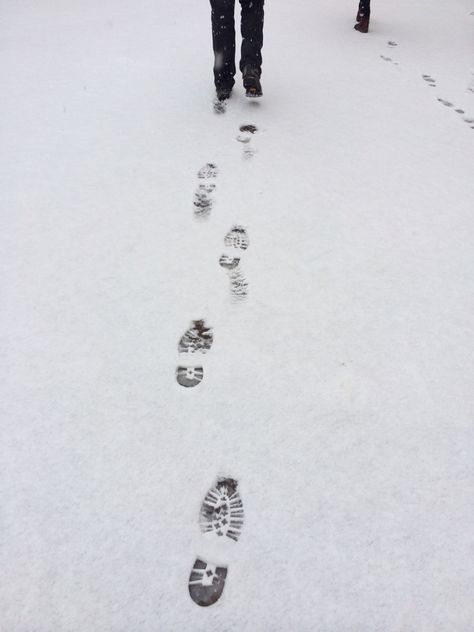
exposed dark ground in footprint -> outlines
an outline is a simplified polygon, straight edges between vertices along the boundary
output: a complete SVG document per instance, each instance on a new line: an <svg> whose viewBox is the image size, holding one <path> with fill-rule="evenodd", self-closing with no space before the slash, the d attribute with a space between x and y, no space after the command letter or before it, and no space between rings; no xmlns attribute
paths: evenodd
<svg viewBox="0 0 474 632"><path fill-rule="evenodd" d="M177 381L181 386L189 388L190 387L194 387L198 385L202 382L203 378L204 371L202 366L190 367L178 366L176 370L176 377Z"/></svg>
<svg viewBox="0 0 474 632"><path fill-rule="evenodd" d="M394 41L388 41L387 44L389 47L393 48L398 46L398 43Z"/></svg>
<svg viewBox="0 0 474 632"><path fill-rule="evenodd" d="M241 133L242 132L247 132L251 134L254 134L258 129L255 125L251 124L245 124L239 127Z"/></svg>
<svg viewBox="0 0 474 632"><path fill-rule="evenodd" d="M237 490L238 482L230 477L219 477L216 483L207 493L201 506L199 518L200 529L203 534L213 534L218 537L228 537L236 543L240 537L244 519L243 503ZM194 602L199 606L206 607L215 603L222 596L228 571L227 567L216 565L197 557L190 574L188 585L189 594Z"/></svg>
<svg viewBox="0 0 474 632"><path fill-rule="evenodd" d="M227 572L227 567L219 567L211 563L206 562L198 557L195 562L192 570L190 574L188 586L190 596L195 603L200 606L205 607L212 605L220 598L224 589Z"/></svg>

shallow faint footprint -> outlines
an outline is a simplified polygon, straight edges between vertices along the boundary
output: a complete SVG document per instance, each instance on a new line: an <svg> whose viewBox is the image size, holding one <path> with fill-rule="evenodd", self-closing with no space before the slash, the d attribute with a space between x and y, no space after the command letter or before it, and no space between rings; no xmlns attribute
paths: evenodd
<svg viewBox="0 0 474 632"><path fill-rule="evenodd" d="M213 102L213 109L216 114L223 114L226 112L227 104L227 100L222 100L222 101L216 98L215 98Z"/></svg>
<svg viewBox="0 0 474 632"><path fill-rule="evenodd" d="M445 106L450 108L453 107L453 103L451 103L451 102L441 98L436 99Z"/></svg>
<svg viewBox="0 0 474 632"><path fill-rule="evenodd" d="M423 74L422 77L425 82L431 87L436 87L436 80L429 75L427 74Z"/></svg>
<svg viewBox="0 0 474 632"><path fill-rule="evenodd" d="M249 241L247 233L243 226L235 225L227 234L224 239L224 244L230 251L223 254L219 260L220 265L226 270L229 278L231 298L235 301L242 301L248 296L248 283L241 267L241 257L237 256L236 250L246 250L249 245Z"/></svg>
<svg viewBox="0 0 474 632"><path fill-rule="evenodd" d="M237 141L243 143L245 146L243 152L243 158L248 159L255 155L256 151L250 144L252 137L258 130L256 126L252 124L245 124L239 127L240 134L237 137Z"/></svg>
<svg viewBox="0 0 474 632"><path fill-rule="evenodd" d="M218 172L216 164L208 163L199 170L198 175L199 183L194 195L194 216L198 219L206 219L210 214L214 203L213 194L216 187L215 181Z"/></svg>
<svg viewBox="0 0 474 632"><path fill-rule="evenodd" d="M437 98L438 102L439 102L446 107L450 108L454 108L454 112L455 112L461 116L463 121L471 127L471 129L474 129L474 118L472 118L464 116L466 111L461 108L456 108L453 103L447 100L441 98Z"/></svg>
<svg viewBox="0 0 474 632"><path fill-rule="evenodd" d="M398 62L395 61L390 57L384 55L380 55L380 56L384 61L392 63L397 66L399 65Z"/></svg>

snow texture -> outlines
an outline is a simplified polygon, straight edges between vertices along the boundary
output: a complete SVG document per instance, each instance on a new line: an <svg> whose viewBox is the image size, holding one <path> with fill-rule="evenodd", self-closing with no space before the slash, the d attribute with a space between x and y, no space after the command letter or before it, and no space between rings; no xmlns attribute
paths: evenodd
<svg viewBox="0 0 474 632"><path fill-rule="evenodd" d="M474 184L473 0L374 0L369 34L354 31L356 0L273 0L266 5L262 100L245 99L239 76L225 114L213 112L210 6L207 1L105 0L3 0L0 30L0 151L2 307L0 329L2 354L0 532L0 629L5 632L285 632L473 632L473 568L473 272ZM195 560L207 555L198 521L202 499L218 475L237 479L245 508L245 527L237 545L229 540L225 589L216 604L202 609L190 599L187 582ZM198 360L205 377L196 388L182 388L176 381L179 341L191 321L204 320L214 333L213 348ZM219 264L231 227L245 227L251 247L229 254L242 257L249 292L244 301L232 301L227 273ZM216 164L211 213L197 221L193 202L201 166ZM246 143L237 140L243 125L258 128Z"/></svg>

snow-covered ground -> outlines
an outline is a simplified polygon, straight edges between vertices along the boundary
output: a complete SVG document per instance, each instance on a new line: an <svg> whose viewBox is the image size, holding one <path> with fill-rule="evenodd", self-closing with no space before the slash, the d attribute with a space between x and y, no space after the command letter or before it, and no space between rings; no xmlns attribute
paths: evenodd
<svg viewBox="0 0 474 632"><path fill-rule="evenodd" d="M262 101L246 101L239 84L224 116L213 113L210 7L207 0L80 0L3 0L0 30L0 150L2 309L0 324L2 371L0 629L4 632L287 632L473 632L473 507L473 211L474 93L474 0L373 0L371 31L365 36L353 30L357 0L268 0L266 12ZM219 553L229 569L224 594L214 606L200 609L188 596L187 581L196 555L208 555L197 523L202 498L220 473L238 478L246 519L240 540ZM214 329L214 347L203 357L204 381L194 389L176 383L177 343L192 321L202 318ZM250 290L245 301L231 301L227 272L219 266L224 236L234 224L245 226L251 243L240 261ZM197 222L192 209L198 170L209 161L218 165L211 217ZM259 128L247 145L236 141L243 123Z"/></svg>

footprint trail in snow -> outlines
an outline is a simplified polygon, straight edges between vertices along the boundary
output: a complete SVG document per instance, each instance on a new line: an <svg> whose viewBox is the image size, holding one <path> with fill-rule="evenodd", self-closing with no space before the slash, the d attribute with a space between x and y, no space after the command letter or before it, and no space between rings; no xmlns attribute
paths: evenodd
<svg viewBox="0 0 474 632"><path fill-rule="evenodd" d="M461 116L463 121L473 129L474 129L474 118L465 115L466 113L464 109L456 107L452 102L448 100L443 98L437 97L437 101L444 106L448 108L452 108L455 113ZM422 74L422 78L429 87L437 87L436 79L434 79L431 75L427 74Z"/></svg>
<svg viewBox="0 0 474 632"><path fill-rule="evenodd" d="M232 546L240 537L244 519L244 513L242 501L237 490L238 481L229 477L219 477L214 485L207 493L202 504L199 517L199 524L203 539L211 538L219 542L228 542ZM203 319L193 321L179 341L178 348L180 362L176 369L176 381L182 386L187 388L199 386L204 377L204 369L201 361L191 361L195 354L204 355L211 350L214 338L212 328ZM214 554L197 556L189 575L188 588L191 599L199 606L207 607L217 602L223 593L228 573L227 565L216 563L207 558L214 558ZM224 237L225 252L220 257L219 264L227 273L229 280L231 299L236 302L244 300L248 293L248 283L241 267L241 256L249 248L249 238L246 228L239 224L234 224ZM214 195L218 170L215 163L207 163L198 172L198 184L194 197L194 215L196 219L208 219L214 204ZM245 124L240 126L237 139L243 146L243 159L249 159L256 152L251 143L253 135L258 131L254 124ZM225 112L226 103L216 101L214 105L217 114Z"/></svg>

